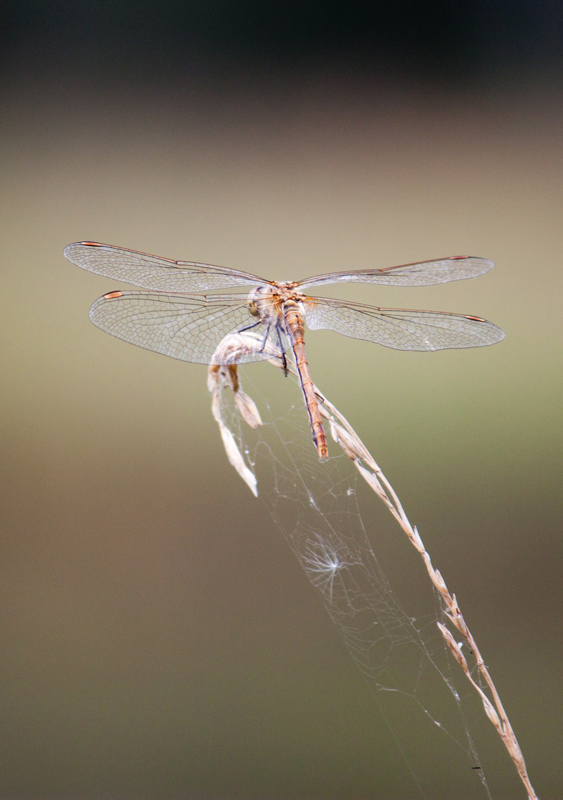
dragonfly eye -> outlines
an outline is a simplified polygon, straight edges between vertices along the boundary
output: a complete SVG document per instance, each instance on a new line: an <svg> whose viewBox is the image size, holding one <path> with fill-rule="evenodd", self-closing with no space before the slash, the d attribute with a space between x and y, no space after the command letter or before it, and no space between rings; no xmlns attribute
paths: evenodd
<svg viewBox="0 0 563 800"><path fill-rule="evenodd" d="M250 300L247 305L249 312L252 316L258 317L259 315L258 303L254 300Z"/></svg>

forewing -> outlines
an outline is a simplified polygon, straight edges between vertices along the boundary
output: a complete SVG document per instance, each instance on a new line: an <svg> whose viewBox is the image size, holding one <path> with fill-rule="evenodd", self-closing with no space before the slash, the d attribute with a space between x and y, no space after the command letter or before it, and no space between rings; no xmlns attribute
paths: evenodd
<svg viewBox="0 0 563 800"><path fill-rule="evenodd" d="M475 316L429 311L380 308L332 300L316 298L304 304L307 325L312 329L326 329L354 338L374 342L397 350L430 351L491 345L504 339L504 332L492 323Z"/></svg>
<svg viewBox="0 0 563 800"><path fill-rule="evenodd" d="M305 279L297 284L300 290L314 286L344 282L369 283L398 286L423 286L476 277L489 271L495 264L491 261L483 258L463 256L457 256L431 261L422 262L380 269L373 269L330 273Z"/></svg>
<svg viewBox="0 0 563 800"><path fill-rule="evenodd" d="M254 286L268 284L264 280L251 274L214 265L183 261L176 261L136 251L108 245L91 242L80 242L67 245L63 254L72 262L85 269L98 274L136 285L143 288L163 291L195 293L246 285Z"/></svg>
<svg viewBox="0 0 563 800"><path fill-rule="evenodd" d="M240 295L216 296L197 298L175 295L137 291L124 292L116 291L105 295L96 300L90 310L90 318L94 324L106 332L140 347L188 362L204 364L219 363L246 363L267 358L271 355L271 347L267 347L269 333L275 333L262 323L256 324ZM250 329L245 339L251 341L252 347L235 347L237 357L233 357L233 348L225 347L224 338L241 331L241 329ZM227 353L223 357L215 353Z"/></svg>

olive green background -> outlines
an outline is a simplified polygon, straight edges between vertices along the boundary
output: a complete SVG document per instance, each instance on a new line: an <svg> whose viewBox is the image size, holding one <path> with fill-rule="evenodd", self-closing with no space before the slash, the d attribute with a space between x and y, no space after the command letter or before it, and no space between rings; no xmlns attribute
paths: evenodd
<svg viewBox="0 0 563 800"><path fill-rule="evenodd" d="M2 436L0 797L397 798L418 796L367 688L320 603L264 509L228 464L210 409L205 368L165 359L105 336L87 321L94 298L120 285L80 270L61 256L66 243L88 238L171 257L217 263L276 279L300 278L317 272L385 266L461 253L492 258L496 269L477 280L424 289L338 288L338 295L378 304L467 312L487 317L506 330L506 341L491 348L430 354L400 353L318 331L306 338L314 380L355 425L389 476L461 606L488 663L526 756L532 781L542 799L561 797L561 445L563 118L561 95L548 83L447 86L318 71L217 86L145 85L43 80L40 71L7 84L2 101L1 432ZM490 776L495 798L524 796L502 751ZM436 751L436 784L428 796L456 798L455 785ZM395 524L374 508L378 526ZM267 378L274 393L278 374Z"/></svg>

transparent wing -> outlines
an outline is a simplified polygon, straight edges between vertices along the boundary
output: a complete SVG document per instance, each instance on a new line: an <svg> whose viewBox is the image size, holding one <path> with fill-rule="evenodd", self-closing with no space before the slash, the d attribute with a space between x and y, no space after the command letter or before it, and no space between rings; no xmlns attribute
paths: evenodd
<svg viewBox="0 0 563 800"><path fill-rule="evenodd" d="M282 333L275 327L256 321L239 295L230 295L193 298L185 296L134 291L127 292L115 291L96 299L90 310L90 318L94 324L106 332L140 347L188 362L205 364L242 363L257 361L270 357L273 349L278 353L284 348L281 342ZM216 349L227 336L237 333L248 328L248 335L242 335L252 346L238 344L235 348L236 354L229 348Z"/></svg>
<svg viewBox="0 0 563 800"><path fill-rule="evenodd" d="M380 269L373 269L330 273L305 279L297 284L300 289L327 284L343 282L351 282L370 283L399 286L426 286L475 277L485 273L494 267L494 263L489 260L475 257L461 256L455 256L432 261L422 262Z"/></svg>
<svg viewBox="0 0 563 800"><path fill-rule="evenodd" d="M251 274L218 266L182 261L176 261L128 249L92 242L80 242L68 245L64 250L65 257L77 265L94 273L133 284L143 288L156 290L195 293L246 285L254 286L268 284L265 280Z"/></svg>
<svg viewBox="0 0 563 800"><path fill-rule="evenodd" d="M316 298L307 300L304 304L307 325L312 329L327 329L354 338L370 341L398 350L426 351L455 348L465 348L490 345L500 341L505 337L503 331L492 323L475 316L430 311L380 308L334 300Z"/></svg>

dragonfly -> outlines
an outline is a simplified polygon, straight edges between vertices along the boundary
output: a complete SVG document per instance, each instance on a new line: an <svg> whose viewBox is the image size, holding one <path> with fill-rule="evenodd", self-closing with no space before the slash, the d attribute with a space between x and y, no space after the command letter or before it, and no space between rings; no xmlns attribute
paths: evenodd
<svg viewBox="0 0 563 800"><path fill-rule="evenodd" d="M227 337L248 331L256 345L238 352L237 364L272 358L272 351L281 354L287 375L285 353L292 353L309 418L313 441L320 460L328 459L328 445L305 351L305 323L310 330L329 330L353 338L368 341L399 350L430 351L491 345L504 339L504 332L494 324L477 316L434 311L379 307L336 299L310 296L302 290L331 284L361 283L408 287L433 285L480 276L495 266L489 259L466 256L455 256L391 267L333 272L295 281L275 282L242 271L203 263L174 260L116 246L87 241L70 244L64 250L65 258L88 271L137 286L143 290L111 291L94 302L90 310L90 319L99 328L121 339L146 349L188 362L210 365L222 363L218 345ZM219 292L237 287L252 288L227 294ZM230 363L229 356L225 354L223 363Z"/></svg>

